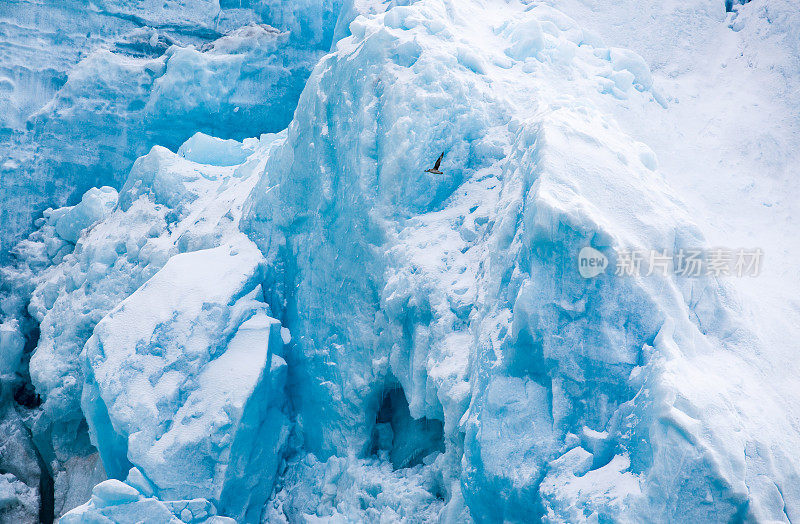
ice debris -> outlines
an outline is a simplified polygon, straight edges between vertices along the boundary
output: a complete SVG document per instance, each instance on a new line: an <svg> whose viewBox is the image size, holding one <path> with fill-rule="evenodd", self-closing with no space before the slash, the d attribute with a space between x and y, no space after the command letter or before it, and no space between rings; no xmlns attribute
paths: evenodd
<svg viewBox="0 0 800 524"><path fill-rule="evenodd" d="M288 420L284 412L286 371L279 322L269 317L259 283L262 261L260 252L246 238L241 243L176 255L157 273L99 322L84 349L86 363L82 405L92 437L110 477L121 477L133 463L157 488L157 493L168 500L202 497L212 499L225 514L248 520L259 514L270 490L288 434Z"/></svg>

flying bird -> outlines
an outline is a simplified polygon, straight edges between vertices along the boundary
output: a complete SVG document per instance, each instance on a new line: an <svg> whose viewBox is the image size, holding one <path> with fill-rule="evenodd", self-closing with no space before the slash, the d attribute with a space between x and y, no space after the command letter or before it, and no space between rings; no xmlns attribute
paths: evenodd
<svg viewBox="0 0 800 524"><path fill-rule="evenodd" d="M431 169L426 169L425 172L426 172L434 174L444 174L439 169L442 160L444 155L444 151L442 153L436 161L434 167Z"/></svg>

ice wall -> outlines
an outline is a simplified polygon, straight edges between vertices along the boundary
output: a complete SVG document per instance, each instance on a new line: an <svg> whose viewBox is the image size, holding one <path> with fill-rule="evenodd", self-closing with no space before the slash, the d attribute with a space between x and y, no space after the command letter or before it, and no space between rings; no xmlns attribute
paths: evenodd
<svg viewBox="0 0 800 524"><path fill-rule="evenodd" d="M14 0L0 6L0 147L0 217L5 227L0 239L0 259L6 262L9 248L31 231L33 220L46 208L73 204L89 187L105 185L119 187L135 159L157 144L174 149L197 131L239 140L286 127L310 70L330 45L338 2L331 0L297 3L191 1L187 2L145 2L45 3Z"/></svg>
<svg viewBox="0 0 800 524"><path fill-rule="evenodd" d="M16 248L20 263L4 274L17 290L4 301L10 309L27 307L41 334L27 370L42 404L25 409L37 448L53 475L56 514L90 498L63 520L158 518L194 522L232 517L241 522L418 520L452 522L667 521L671 522L790 521L800 512L797 459L785 451L798 447L792 384L769 356L729 284L714 278L685 279L662 275L580 277L576 255L590 245L615 263L616 249L669 249L704 247L704 235L661 171L655 153L619 124L614 114L670 110L645 61L632 51L611 47L563 13L544 4L425 1L412 3L348 2L338 22L307 26L299 15L276 17L295 36L335 30L336 46L314 67L286 132L239 141L196 134L173 152L158 145L135 163L121 191L93 190L76 207L47 211L38 231ZM19 324L7 323L3 349L19 357ZM87 489L97 450L109 480ZM210 61L185 73L213 79ZM425 172L443 151L442 175ZM300 3L297 13L314 12L315 4ZM273 14L268 4L242 6Z"/></svg>
<svg viewBox="0 0 800 524"><path fill-rule="evenodd" d="M309 81L284 144L267 163L266 174L252 194L243 224L276 268L264 287L277 290L271 302L295 337L287 361L297 377L296 402L306 450L320 457L368 453L371 426L390 375L401 383L412 415L444 422L446 452L425 462L441 479L434 490L448 502L442 516L490 521L613 519L623 520L720 521L743 518L784 520L798 510L793 491L798 466L780 448L792 425L774 419L792 389L763 388L759 378L771 368L752 353L759 344L729 288L715 279L675 280L671 277L581 279L575 266L579 249L591 245L613 259L614 249L674 249L705 244L695 224L661 175L653 151L625 134L601 108L666 106L644 61L633 52L609 47L560 12L539 4L494 12L469 3L421 2L355 20L333 55L325 58ZM423 172L445 150L442 176ZM298 511L288 496L281 503L285 516ZM324 506L317 516L336 515Z"/></svg>
<svg viewBox="0 0 800 524"><path fill-rule="evenodd" d="M43 403L32 411L25 410L34 440L48 471L54 478L55 511L57 515L85 501L88 487L72 477L86 477L96 461L96 450L90 443L81 406L81 395L84 388L80 355L96 324L122 301L153 276L176 254L210 249L241 236L237 229L242 203L255 182L270 144L281 138L274 135L263 136L265 148L254 155L258 139L249 139L244 144L196 134L177 155L159 146L138 160L119 196L109 188L107 192L89 190L79 206L47 212L39 230L15 249L22 263L2 273L6 282L14 285L17 293L5 297L4 306L15 309L28 296L27 309L38 332L37 345L28 365L24 356L19 364ZM85 217L82 207L105 210L103 206L87 202L106 202L105 195L112 195L118 204L102 222L69 220L70 224L81 222L84 226L75 245L60 236L58 224L73 216ZM208 162L210 157L216 158L220 166L195 161ZM231 164L232 158L245 164Z"/></svg>

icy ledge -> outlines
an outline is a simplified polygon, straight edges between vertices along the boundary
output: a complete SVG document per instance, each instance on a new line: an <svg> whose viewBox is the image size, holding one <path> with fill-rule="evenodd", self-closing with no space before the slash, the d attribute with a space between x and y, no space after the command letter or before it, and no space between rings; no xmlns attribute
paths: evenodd
<svg viewBox="0 0 800 524"><path fill-rule="evenodd" d="M279 322L269 317L259 283L262 255L246 238L237 243L175 256L144 285L112 311L96 326L84 349L86 368L82 405L90 433L110 477L122 478L134 463L157 488L157 493L167 500L204 497L212 499L223 513L244 522L258 517L270 491L288 434L288 420L284 413L286 362L279 356L283 348Z"/></svg>

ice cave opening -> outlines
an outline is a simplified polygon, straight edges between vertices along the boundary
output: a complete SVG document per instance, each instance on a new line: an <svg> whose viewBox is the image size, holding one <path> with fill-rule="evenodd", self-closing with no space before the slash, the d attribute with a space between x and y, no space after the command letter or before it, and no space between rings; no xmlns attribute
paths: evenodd
<svg viewBox="0 0 800 524"><path fill-rule="evenodd" d="M445 451L442 421L425 417L415 419L411 416L408 402L402 386L394 380L389 380L383 392L372 433L371 454L380 456L385 452L395 469L410 468L422 463L426 458Z"/></svg>

